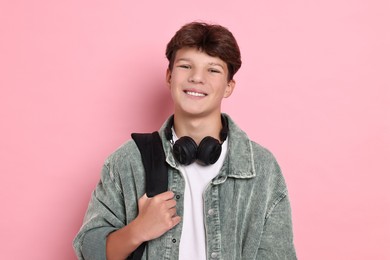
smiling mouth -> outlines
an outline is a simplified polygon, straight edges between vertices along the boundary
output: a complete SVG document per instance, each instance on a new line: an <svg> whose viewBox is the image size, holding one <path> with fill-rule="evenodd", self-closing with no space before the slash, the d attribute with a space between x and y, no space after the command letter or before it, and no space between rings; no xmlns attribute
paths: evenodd
<svg viewBox="0 0 390 260"><path fill-rule="evenodd" d="M196 92L190 91L183 91L187 94L193 96L199 97L203 97L207 95L208 94Z"/></svg>

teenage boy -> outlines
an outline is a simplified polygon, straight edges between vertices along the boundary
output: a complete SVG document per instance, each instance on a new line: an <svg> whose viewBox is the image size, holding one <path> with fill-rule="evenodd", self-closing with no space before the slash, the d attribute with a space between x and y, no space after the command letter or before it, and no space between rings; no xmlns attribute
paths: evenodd
<svg viewBox="0 0 390 260"><path fill-rule="evenodd" d="M194 22L183 26L168 43L166 53L169 64L166 75L166 81L174 103L174 114L164 124L159 132L168 165L168 191L151 198L145 195L145 174L139 150L132 140L124 144L107 159L102 170L101 179L93 193L83 224L74 241L74 247L79 259L126 259L143 241L149 241L142 259L292 259L296 259L293 240L290 206L285 183L279 167L271 153L249 139L227 114L221 114L221 101L232 94L236 84L233 77L241 65L240 51L235 39L229 30L221 26Z"/></svg>

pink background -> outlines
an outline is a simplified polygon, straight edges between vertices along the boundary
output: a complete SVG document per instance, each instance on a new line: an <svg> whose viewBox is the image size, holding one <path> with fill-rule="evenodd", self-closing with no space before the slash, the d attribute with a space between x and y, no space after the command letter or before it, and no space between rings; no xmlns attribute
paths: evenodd
<svg viewBox="0 0 390 260"><path fill-rule="evenodd" d="M4 1L0 2L0 118L1 202L0 243L2 259L75 259L71 242L79 228L91 193L98 180L103 160L135 131L151 131L157 129L171 112L172 107L164 79L167 62L164 57L165 45L181 25L197 19L219 23L228 27L235 34L242 51L243 65L236 77L237 85L234 95L226 100L223 108L255 140L270 149L278 159L288 184L292 205L296 247L299 259L390 259L390 176L390 4L389 0L249 1L118 1L40 1Z"/></svg>

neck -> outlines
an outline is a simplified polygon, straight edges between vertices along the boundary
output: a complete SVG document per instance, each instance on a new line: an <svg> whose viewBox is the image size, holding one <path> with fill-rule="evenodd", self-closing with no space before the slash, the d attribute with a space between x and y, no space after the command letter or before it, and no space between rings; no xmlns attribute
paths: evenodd
<svg viewBox="0 0 390 260"><path fill-rule="evenodd" d="M221 114L217 114L206 117L192 117L190 118L186 116L184 117L178 114L174 114L174 126L175 132L178 138L185 136L189 136L199 145L200 142L204 137L209 136L221 141L220 138L220 134L222 127Z"/></svg>

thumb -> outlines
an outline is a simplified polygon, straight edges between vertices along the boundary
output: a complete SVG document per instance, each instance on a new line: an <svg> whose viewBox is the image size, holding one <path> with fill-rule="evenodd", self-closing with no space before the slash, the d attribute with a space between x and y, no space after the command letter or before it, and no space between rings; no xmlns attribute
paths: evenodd
<svg viewBox="0 0 390 260"><path fill-rule="evenodd" d="M173 227L176 226L179 222L180 224L181 218L180 216L176 216L172 218L173 222Z"/></svg>
<svg viewBox="0 0 390 260"><path fill-rule="evenodd" d="M141 197L139 198L138 202L139 208L143 206L148 198L146 194L146 193Z"/></svg>

